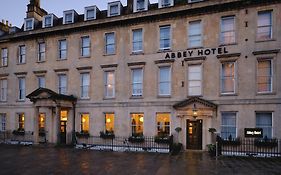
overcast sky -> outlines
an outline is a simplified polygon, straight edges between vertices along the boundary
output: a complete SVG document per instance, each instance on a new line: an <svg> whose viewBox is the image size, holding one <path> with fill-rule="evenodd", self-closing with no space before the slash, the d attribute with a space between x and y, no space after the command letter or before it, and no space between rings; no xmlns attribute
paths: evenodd
<svg viewBox="0 0 281 175"><path fill-rule="evenodd" d="M75 10L80 14L84 13L84 7L93 5L97 5L100 10L104 10L107 9L107 3L113 1L117 1L115 0L41 0L40 3L41 3L41 7L47 11L49 13L54 13L57 17L62 17L63 11L66 10L74 9ZM0 19L2 22L2 19L7 20L14 26L21 27L23 23L24 18L26 17L26 13L27 5L29 2L29 0L1 0L0 11ZM121 0L123 6L127 6L127 0ZM150 3L154 3L159 1L158 0L150 0Z"/></svg>

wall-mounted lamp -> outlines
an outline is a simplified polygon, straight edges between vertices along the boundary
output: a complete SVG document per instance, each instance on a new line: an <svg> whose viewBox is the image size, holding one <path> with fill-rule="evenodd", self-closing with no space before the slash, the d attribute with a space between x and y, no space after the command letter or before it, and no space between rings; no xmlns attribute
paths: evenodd
<svg viewBox="0 0 281 175"><path fill-rule="evenodd" d="M195 103L194 102L192 110L193 114L193 117L196 119L198 115L198 111Z"/></svg>

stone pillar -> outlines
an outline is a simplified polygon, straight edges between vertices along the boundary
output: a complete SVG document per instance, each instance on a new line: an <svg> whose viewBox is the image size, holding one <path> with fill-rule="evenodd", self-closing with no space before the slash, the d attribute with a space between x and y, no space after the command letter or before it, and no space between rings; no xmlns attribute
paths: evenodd
<svg viewBox="0 0 281 175"><path fill-rule="evenodd" d="M39 137L38 139L39 135L39 122L38 124L39 120L38 122L39 111L39 107L35 107L34 114L34 129L33 133L34 143L38 143L39 141Z"/></svg>
<svg viewBox="0 0 281 175"><path fill-rule="evenodd" d="M59 106L56 106L56 110L55 119L56 122L55 123L56 127L54 128L57 128L55 134L56 132L57 137L55 138L57 138L56 143L60 143L60 110L61 110Z"/></svg>

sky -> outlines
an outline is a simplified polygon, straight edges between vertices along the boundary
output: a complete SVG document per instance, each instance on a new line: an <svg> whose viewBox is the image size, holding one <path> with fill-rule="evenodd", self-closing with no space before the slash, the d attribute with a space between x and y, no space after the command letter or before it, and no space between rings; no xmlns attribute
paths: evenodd
<svg viewBox="0 0 281 175"><path fill-rule="evenodd" d="M41 6L41 7L49 13L53 13L54 14L58 17L62 17L63 13L63 11L73 9L80 14L84 14L84 7L95 5L97 5L100 10L104 10L107 9L107 4L108 2L117 1L115 0L40 0ZM1 0L0 11L0 21L2 21L2 19L7 20L14 26L21 27L26 16L27 3L28 4L29 4L29 0ZM127 0L120 0L124 6L128 5L127 4ZM159 1L158 0L150 0L150 3L154 3Z"/></svg>

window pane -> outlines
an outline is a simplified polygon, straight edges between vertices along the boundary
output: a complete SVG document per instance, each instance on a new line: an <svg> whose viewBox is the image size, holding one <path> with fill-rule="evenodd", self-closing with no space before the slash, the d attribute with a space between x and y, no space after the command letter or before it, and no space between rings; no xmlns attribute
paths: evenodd
<svg viewBox="0 0 281 175"><path fill-rule="evenodd" d="M170 95L170 90L171 92L170 88L171 86L170 84L171 82L170 67L160 67L159 74L159 95Z"/></svg>
<svg viewBox="0 0 281 175"><path fill-rule="evenodd" d="M191 95L201 95L201 82L202 76L201 69L201 65L191 65L190 67L189 65L188 72L188 94Z"/></svg>
<svg viewBox="0 0 281 175"><path fill-rule="evenodd" d="M221 130L221 135L223 139L227 139L231 137L232 138L236 138L236 113L229 112L225 112L223 113L222 113Z"/></svg>
<svg viewBox="0 0 281 175"><path fill-rule="evenodd" d="M142 136L143 134L143 128L144 114L131 114L131 121L132 135L135 136Z"/></svg>
<svg viewBox="0 0 281 175"><path fill-rule="evenodd" d="M236 79L235 74L235 63L233 62L225 62L227 63L222 63L222 67L221 80L221 89L222 93L234 93L235 91L235 83Z"/></svg>
<svg viewBox="0 0 281 175"><path fill-rule="evenodd" d="M165 27L160 27L160 49L169 49L170 47L170 26L163 26Z"/></svg>
<svg viewBox="0 0 281 175"><path fill-rule="evenodd" d="M258 61L258 70L257 74L258 92L271 92L272 90L272 69L271 60L261 60L263 61Z"/></svg>
<svg viewBox="0 0 281 175"><path fill-rule="evenodd" d="M142 51L142 29L136 29L138 30L133 30L133 51Z"/></svg>
<svg viewBox="0 0 281 175"><path fill-rule="evenodd" d="M89 91L90 81L90 77L89 73L84 73L82 74L81 75L81 81L80 79L81 83L80 81L81 91L81 97L84 98L88 98L89 96Z"/></svg>
<svg viewBox="0 0 281 175"><path fill-rule="evenodd" d="M89 122L90 124L89 119L89 114L85 113L86 114L81 114L81 132L85 133L89 133Z"/></svg>
<svg viewBox="0 0 281 175"><path fill-rule="evenodd" d="M234 43L235 41L235 22L234 17L223 17L221 20L221 43L226 44L230 43Z"/></svg>
<svg viewBox="0 0 281 175"><path fill-rule="evenodd" d="M105 72L105 97L109 97L110 98L115 96L115 83L114 76L114 72Z"/></svg>
<svg viewBox="0 0 281 175"><path fill-rule="evenodd" d="M262 128L263 130L263 137L272 138L272 113L256 113L256 127L258 128Z"/></svg>
<svg viewBox="0 0 281 175"><path fill-rule="evenodd" d="M169 136L170 134L170 114L168 113L159 113L156 115L157 127L157 135L160 136Z"/></svg>
<svg viewBox="0 0 281 175"><path fill-rule="evenodd" d="M138 95L138 96L142 95L142 89L143 77L143 73L142 69L133 69L132 72L132 95Z"/></svg>
<svg viewBox="0 0 281 175"><path fill-rule="evenodd" d="M258 13L257 30L257 39L262 40L271 39L272 37L272 12L270 11L266 11L264 12L260 12Z"/></svg>
<svg viewBox="0 0 281 175"><path fill-rule="evenodd" d="M89 10L87 10L87 19L94 19L95 17L95 10L93 9Z"/></svg>
<svg viewBox="0 0 281 175"><path fill-rule="evenodd" d="M105 132L108 133L114 133L114 114L108 114L110 113L106 114L105 115Z"/></svg>

